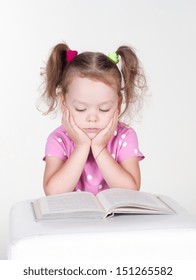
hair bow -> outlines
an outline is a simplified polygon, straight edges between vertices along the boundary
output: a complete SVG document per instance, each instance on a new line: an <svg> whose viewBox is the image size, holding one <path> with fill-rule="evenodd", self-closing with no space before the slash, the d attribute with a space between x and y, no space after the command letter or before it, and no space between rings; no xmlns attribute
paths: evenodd
<svg viewBox="0 0 196 280"><path fill-rule="evenodd" d="M118 54L115 52L110 53L108 54L108 58L115 64L117 64L119 61Z"/></svg>
<svg viewBox="0 0 196 280"><path fill-rule="evenodd" d="M66 56L67 62L73 61L72 60L77 56L78 52L75 50L69 50L66 52Z"/></svg>

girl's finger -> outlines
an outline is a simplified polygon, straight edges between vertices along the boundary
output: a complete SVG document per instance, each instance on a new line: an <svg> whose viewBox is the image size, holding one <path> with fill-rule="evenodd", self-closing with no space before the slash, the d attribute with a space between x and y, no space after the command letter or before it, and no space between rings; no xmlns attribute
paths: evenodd
<svg viewBox="0 0 196 280"><path fill-rule="evenodd" d="M78 133L81 133L81 129L79 128L75 122L73 117L70 115L70 123L73 130Z"/></svg>
<svg viewBox="0 0 196 280"><path fill-rule="evenodd" d="M113 119L112 117L107 125L100 133L107 134L111 129L113 125Z"/></svg>
<svg viewBox="0 0 196 280"><path fill-rule="evenodd" d="M70 123L73 128L77 127L75 122L72 116L70 114Z"/></svg>
<svg viewBox="0 0 196 280"><path fill-rule="evenodd" d="M69 121L70 114L68 109L66 110L65 111L65 117L67 121L68 123Z"/></svg>
<svg viewBox="0 0 196 280"><path fill-rule="evenodd" d="M119 115L118 111L117 109L114 115L114 124L117 125L119 118L118 119Z"/></svg>

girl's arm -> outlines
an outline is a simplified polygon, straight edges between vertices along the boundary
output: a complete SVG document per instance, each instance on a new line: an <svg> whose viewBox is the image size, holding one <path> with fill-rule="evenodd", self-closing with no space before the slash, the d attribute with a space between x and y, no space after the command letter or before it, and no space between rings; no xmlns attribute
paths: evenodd
<svg viewBox="0 0 196 280"><path fill-rule="evenodd" d="M68 158L66 162L63 161L58 158L54 157L46 157L46 163L44 175L44 190L46 195L51 195L58 194L66 192L70 192L73 191L80 177L87 159L89 152L89 147L84 145L82 146L76 147L70 157Z"/></svg>
<svg viewBox="0 0 196 280"><path fill-rule="evenodd" d="M78 128L73 119L70 115L68 110L66 110L63 115L62 122L68 134L73 141L75 145L74 150L69 158L65 162L55 157L46 157L46 163L44 175L44 190L46 195L50 195L73 191L80 177L85 165L90 149L91 141L88 137L82 130Z"/></svg>
<svg viewBox="0 0 196 280"><path fill-rule="evenodd" d="M106 148L105 148L99 155L96 160L98 166L104 178L108 185L112 188L121 188L119 187L137 190L141 189L140 188L140 171L138 157L132 157L126 160L119 164L113 159L111 155Z"/></svg>
<svg viewBox="0 0 196 280"><path fill-rule="evenodd" d="M104 129L92 140L91 149L98 166L104 178L108 185L112 188L119 188L119 187L132 189L136 190L140 190L140 171L138 157L132 157L120 163L120 164L116 162L106 148L105 148L109 140L113 134L117 124L118 120L118 112L115 112L114 116L110 121L105 129Z"/></svg>

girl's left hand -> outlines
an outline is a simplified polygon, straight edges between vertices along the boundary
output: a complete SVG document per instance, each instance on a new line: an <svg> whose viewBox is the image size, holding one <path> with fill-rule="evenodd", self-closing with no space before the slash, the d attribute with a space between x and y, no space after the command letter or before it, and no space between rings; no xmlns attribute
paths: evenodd
<svg viewBox="0 0 196 280"><path fill-rule="evenodd" d="M109 141L113 135L117 125L118 121L118 110L116 110L113 116L106 127L99 132L92 140L91 144L91 148L94 155L95 156L103 149L104 149Z"/></svg>

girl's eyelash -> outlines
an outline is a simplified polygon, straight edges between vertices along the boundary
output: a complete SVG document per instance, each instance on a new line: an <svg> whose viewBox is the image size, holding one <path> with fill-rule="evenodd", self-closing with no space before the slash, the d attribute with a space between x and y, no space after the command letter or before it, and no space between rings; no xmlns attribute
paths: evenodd
<svg viewBox="0 0 196 280"><path fill-rule="evenodd" d="M79 112L83 112L87 110L85 109L80 109L76 108L75 110ZM99 109L99 111L104 112L108 112L109 110L110 109L102 110L104 109Z"/></svg>
<svg viewBox="0 0 196 280"><path fill-rule="evenodd" d="M77 109L76 107L76 111L81 112L83 112L87 109Z"/></svg>

